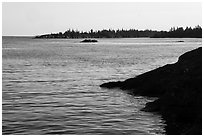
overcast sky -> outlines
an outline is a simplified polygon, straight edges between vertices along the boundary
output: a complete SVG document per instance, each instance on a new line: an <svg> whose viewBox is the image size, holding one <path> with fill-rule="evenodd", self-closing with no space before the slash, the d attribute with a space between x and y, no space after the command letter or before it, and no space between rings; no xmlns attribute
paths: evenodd
<svg viewBox="0 0 204 137"><path fill-rule="evenodd" d="M175 27L179 26L184 27L189 26L193 27L197 25L202 25L202 4L197 2L198 3L192 3L188 2L182 3L174 2L176 3L160 3L156 2L150 3L151 2L140 3L136 2L130 3L121 2L115 3L92 3L88 2L84 3L52 3L54 2L46 3L30 3L32 2L25 3L19 2L15 3L9 2L5 3L5 1L2 5L2 35L33 35L58 32L63 32L70 28L75 29L82 31L88 31L91 29L97 30L106 29L122 29L120 28L129 29L137 29L142 30L146 29L161 30L168 30L172 27Z"/></svg>

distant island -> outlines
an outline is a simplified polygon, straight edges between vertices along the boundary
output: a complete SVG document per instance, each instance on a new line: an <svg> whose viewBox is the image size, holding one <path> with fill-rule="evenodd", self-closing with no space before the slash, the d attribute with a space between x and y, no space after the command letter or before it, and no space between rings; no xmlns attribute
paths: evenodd
<svg viewBox="0 0 204 137"><path fill-rule="evenodd" d="M94 43L99 42L97 40L93 39L85 39L80 42L85 43Z"/></svg>
<svg viewBox="0 0 204 137"><path fill-rule="evenodd" d="M158 38L202 38L202 29L199 25L193 28L189 27L187 27L184 29L183 27L179 27L175 28L176 27L171 28L169 31L164 31L148 30L139 30L135 29L123 30L125 29L117 30L112 30L110 29L106 30L106 29L94 31L92 29L88 32L73 30L70 29L66 31L63 34L62 32L56 33L47 34L35 36L35 38L48 39L56 38L65 39L85 38L137 38L141 37Z"/></svg>

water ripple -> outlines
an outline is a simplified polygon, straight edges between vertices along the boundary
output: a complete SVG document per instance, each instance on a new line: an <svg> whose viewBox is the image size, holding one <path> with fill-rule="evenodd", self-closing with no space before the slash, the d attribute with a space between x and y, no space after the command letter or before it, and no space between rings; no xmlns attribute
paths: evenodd
<svg viewBox="0 0 204 137"><path fill-rule="evenodd" d="M118 89L111 90L99 88L99 85L104 82L122 80L132 77L165 64L174 62L178 57L181 54L196 47L201 45L201 39L185 39L185 43L176 44L174 39L101 39L99 43L94 45L90 44L83 45L76 40L40 40L28 38L16 38L2 37L3 46L2 57L2 134L25 135L63 134L75 134L79 135L88 134L104 135L159 134L165 134L164 128L165 124L160 115L140 111L146 103L154 100L156 98L136 97L131 95L126 91L122 91Z"/></svg>

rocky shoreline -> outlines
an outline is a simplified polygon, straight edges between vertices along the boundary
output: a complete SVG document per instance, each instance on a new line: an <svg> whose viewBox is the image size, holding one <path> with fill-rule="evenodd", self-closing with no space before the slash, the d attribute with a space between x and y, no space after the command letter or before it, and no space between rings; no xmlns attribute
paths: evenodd
<svg viewBox="0 0 204 137"><path fill-rule="evenodd" d="M167 125L165 128L166 130L166 134L183 134L187 134L196 135L194 134L202 135L202 49L201 47L194 50L188 52L180 56L178 61L174 64L168 64L164 66L137 76L133 78L128 79L124 81L110 82L100 85L100 87L107 88L119 88L124 90L128 90L132 94L141 96L158 97L158 99L153 102L147 103L143 111L153 112L157 112L161 114Z"/></svg>

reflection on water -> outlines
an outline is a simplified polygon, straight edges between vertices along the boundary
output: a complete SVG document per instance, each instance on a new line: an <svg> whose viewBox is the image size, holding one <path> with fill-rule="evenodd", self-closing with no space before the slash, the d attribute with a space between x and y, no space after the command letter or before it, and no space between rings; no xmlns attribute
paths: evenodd
<svg viewBox="0 0 204 137"><path fill-rule="evenodd" d="M116 80L122 80L137 75L165 64L175 62L180 54L197 47L201 45L201 39L184 39L185 42L179 43L173 43L178 39L99 39L98 44L83 44L78 42L81 40L48 40L25 38L17 38L3 37L2 58L2 115L2 134L79 134L150 134L164 134L164 122L159 115L140 111L144 106L146 102L153 101L155 98L136 97L129 95L126 91L122 91L118 89L110 90L100 88L99 85L105 82Z"/></svg>

